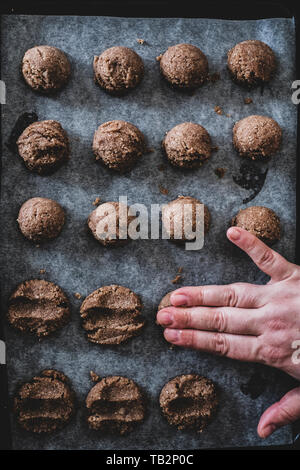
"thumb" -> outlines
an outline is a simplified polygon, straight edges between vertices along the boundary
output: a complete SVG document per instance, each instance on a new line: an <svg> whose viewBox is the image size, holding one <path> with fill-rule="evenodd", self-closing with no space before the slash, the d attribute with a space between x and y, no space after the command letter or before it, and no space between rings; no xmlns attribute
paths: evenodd
<svg viewBox="0 0 300 470"><path fill-rule="evenodd" d="M288 392L280 401L275 403L264 412L260 419L257 430L258 433L261 438L265 438L272 434L276 430L284 425L289 424L295 421L300 418L300 386Z"/></svg>

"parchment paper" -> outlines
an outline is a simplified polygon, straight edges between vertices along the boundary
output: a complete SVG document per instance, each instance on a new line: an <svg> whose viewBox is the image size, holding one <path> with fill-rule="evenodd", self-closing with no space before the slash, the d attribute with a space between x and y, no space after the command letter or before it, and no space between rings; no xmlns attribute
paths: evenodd
<svg viewBox="0 0 300 470"><path fill-rule="evenodd" d="M156 308L162 296L175 287L171 282L179 267L183 266L183 284L192 285L241 281L263 283L267 280L249 259L226 241L225 231L231 218L243 205L242 200L250 194L232 180L243 162L234 152L231 141L233 122L251 114L271 115L283 128L282 150L266 165L269 169L263 189L249 205L263 205L273 208L280 216L284 230L282 239L275 248L292 262L295 248L296 108L291 101L291 83L295 78L294 58L295 54L294 21L287 19L271 19L247 22L194 19L158 19L38 16L3 16L2 21L2 76L7 88L7 104L2 107L2 137L3 145L1 263L4 313L9 295L18 283L26 279L43 277L59 284L69 296L73 309L71 322L56 335L41 342L6 328L9 389L12 396L17 382L28 379L43 368L57 368L69 376L73 383L80 407L75 419L65 429L50 436L34 436L20 430L13 419L13 445L15 449L188 449L210 447L291 443L291 430L287 426L263 442L257 437L256 428L261 413L282 395L290 385L287 376L269 368L182 349L171 350L163 339L161 330L155 323ZM187 251L165 240L144 240L116 249L105 249L87 235L86 220L93 207L92 203L98 195L102 201L117 200L119 195L127 195L129 203L167 203L179 194L192 195L208 205L212 215L212 227L200 252ZM142 296L147 324L142 335L122 346L103 348L88 342L80 325L79 310L81 302L74 297L75 291L85 296L97 288L112 283L124 284ZM102 376L116 374L129 376L144 388L148 403L147 419L139 429L125 437L98 436L87 429L84 420L84 400L92 384L89 378L90 369ZM18 156L7 149L5 144L18 117L26 111L35 111L40 119L57 119L68 132L71 142L71 161L51 177L40 177L27 171ZM219 388L220 404L216 418L201 435L175 431L160 415L158 397L162 386L173 376L190 372L202 374L214 380ZM125 119L137 125L146 136L154 152L145 156L129 175L117 175L96 164L91 151L93 133L99 124L112 119ZM221 81L208 84L191 95L181 94L170 89L161 79L155 58L169 46L186 41L200 47L208 57L210 71L221 73ZM182 174L167 164L164 172L157 169L164 160L159 146L166 130L183 121L193 121L205 125L219 151L199 170ZM113 45L130 46L140 54L145 64L145 77L140 87L126 97L116 98L107 95L93 84L92 57ZM68 54L72 67L72 78L66 89L54 97L38 96L24 84L19 73L20 60L27 49L40 44L56 45ZM242 90L230 80L226 68L226 53L236 43L249 38L263 40L274 49L280 67L270 86L252 91ZM61 203L67 212L66 226L58 239L39 248L26 241L18 231L16 220L20 204L34 196L50 197ZM254 399L240 390L254 375L254 383L263 385L260 396ZM219 180L213 171L217 167L228 168L225 177ZM213 108L217 105L223 109L224 115L217 115ZM253 97L253 104L244 105L244 97ZM168 195L160 194L159 185L168 189ZM144 39L147 43L139 45L136 38ZM39 274L40 269L46 269L44 276Z"/></svg>

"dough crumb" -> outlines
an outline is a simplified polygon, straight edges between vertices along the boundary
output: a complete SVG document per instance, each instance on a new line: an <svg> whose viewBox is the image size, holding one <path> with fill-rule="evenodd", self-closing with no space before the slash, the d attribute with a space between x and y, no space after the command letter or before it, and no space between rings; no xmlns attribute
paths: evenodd
<svg viewBox="0 0 300 470"><path fill-rule="evenodd" d="M98 206L99 205L101 201L100 197L98 197L93 201L92 205L93 203L93 206Z"/></svg>
<svg viewBox="0 0 300 470"><path fill-rule="evenodd" d="M214 172L220 179L223 178L227 170L228 169L224 168L219 167L215 169Z"/></svg>
<svg viewBox="0 0 300 470"><path fill-rule="evenodd" d="M221 76L220 77L220 73L214 73L210 75L208 79L210 82L214 83L219 80L220 80Z"/></svg>
<svg viewBox="0 0 300 470"><path fill-rule="evenodd" d="M178 269L178 272L179 274L183 272L183 268L181 265Z"/></svg>
<svg viewBox="0 0 300 470"><path fill-rule="evenodd" d="M136 39L138 43L142 45L145 44L146 41L143 39L138 38Z"/></svg>
<svg viewBox="0 0 300 470"><path fill-rule="evenodd" d="M90 373L91 380L94 382L97 382L101 379L100 378L95 372L91 370Z"/></svg>
<svg viewBox="0 0 300 470"><path fill-rule="evenodd" d="M44 269L40 269L39 272L41 274L45 274L46 270Z"/></svg>
<svg viewBox="0 0 300 470"><path fill-rule="evenodd" d="M244 98L244 103L247 105L253 103L253 102L252 98L248 97L246 98Z"/></svg>
<svg viewBox="0 0 300 470"><path fill-rule="evenodd" d="M75 299L76 297L79 301L82 297L83 296L79 293L78 292L74 293Z"/></svg>
<svg viewBox="0 0 300 470"><path fill-rule="evenodd" d="M217 146L215 146L210 149L214 152L217 152L219 149L219 147Z"/></svg>
<svg viewBox="0 0 300 470"><path fill-rule="evenodd" d="M216 106L215 105L214 110L218 115L222 115L223 113L223 111L221 107L220 106Z"/></svg>
<svg viewBox="0 0 300 470"><path fill-rule="evenodd" d="M159 184L159 189L160 193L164 195L168 195L169 191L169 190L160 185Z"/></svg>
<svg viewBox="0 0 300 470"><path fill-rule="evenodd" d="M156 61L160 62L161 58L162 58L163 54L160 54L160 55L156 57Z"/></svg>
<svg viewBox="0 0 300 470"><path fill-rule="evenodd" d="M231 114L226 113L225 116L227 117L231 117Z"/></svg>

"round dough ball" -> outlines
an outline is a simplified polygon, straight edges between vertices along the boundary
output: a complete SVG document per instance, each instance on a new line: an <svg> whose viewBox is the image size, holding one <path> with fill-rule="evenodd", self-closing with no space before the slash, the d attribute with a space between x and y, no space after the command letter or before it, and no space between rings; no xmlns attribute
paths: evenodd
<svg viewBox="0 0 300 470"><path fill-rule="evenodd" d="M69 379L60 371L48 369L50 370L44 370L38 375L34 377L29 381L21 385L16 392L14 399L14 411L19 425L27 431L38 433L50 433L62 428L70 421L75 412L75 394L71 387Z"/></svg>
<svg viewBox="0 0 300 470"><path fill-rule="evenodd" d="M126 377L116 376L109 376L102 379L91 389L86 399L86 405L88 412L87 422L90 429L96 430L105 433L115 433L123 435L128 433L144 420L145 412L144 398L142 392L137 384L132 380Z"/></svg>
<svg viewBox="0 0 300 470"><path fill-rule="evenodd" d="M10 325L25 333L31 333L40 338L46 337L64 326L70 320L70 308L68 299L60 287L51 282L43 280L34 279L20 283L9 299L8 318Z"/></svg>
<svg viewBox="0 0 300 470"><path fill-rule="evenodd" d="M135 126L128 122L120 120L114 120L103 123L95 132L93 143L93 151L97 161L101 162L108 167L119 172L128 172L146 151L145 139L141 131Z"/></svg>
<svg viewBox="0 0 300 470"><path fill-rule="evenodd" d="M135 219L135 216L128 215L128 207L122 203L114 202L107 202L100 205L89 215L88 222L88 226L95 239L105 246L118 246L126 244L130 239L128 233L128 227L131 221ZM126 239L121 237L127 235Z"/></svg>
<svg viewBox="0 0 300 470"><path fill-rule="evenodd" d="M273 119L266 116L252 115L241 120L236 123L233 128L233 143L235 148L241 156L249 157L253 160L264 159L268 158L277 152L280 147L282 138L282 131L278 123Z"/></svg>
<svg viewBox="0 0 300 470"><path fill-rule="evenodd" d="M204 53L198 48L190 44L179 44L169 47L167 50L162 56L160 60L160 71L163 76L173 87L181 89L194 89L199 87L208 79L208 62Z"/></svg>
<svg viewBox="0 0 300 470"><path fill-rule="evenodd" d="M273 210L266 207L260 206L252 206L245 209L240 210L236 216L232 220L232 226L240 227L248 231L257 237L264 242L268 244L272 244L280 239L280 234L281 230L280 225L280 219Z"/></svg>
<svg viewBox="0 0 300 470"><path fill-rule="evenodd" d="M55 171L64 163L68 160L70 151L69 150L69 142L67 134L59 122L52 120L47 120L45 121L38 121L33 123L26 128L17 140L18 151L26 166L30 170L41 175L51 174Z"/></svg>
<svg viewBox="0 0 300 470"><path fill-rule="evenodd" d="M273 76L276 69L276 60L273 50L266 44L258 40L249 40L236 44L228 53L228 68L233 79L237 83L251 87L264 84L270 81Z"/></svg>
<svg viewBox="0 0 300 470"><path fill-rule="evenodd" d="M167 133L162 143L163 149L167 157L171 164L177 167L190 169L200 167L204 162L210 158L212 151L210 135L208 133L205 128L198 124L190 122L185 122L174 127Z"/></svg>
<svg viewBox="0 0 300 470"><path fill-rule="evenodd" d="M65 220L65 214L63 208L56 201L46 198L36 197L26 201L21 207L19 213L17 221L21 232L27 239L35 243L47 241L55 238L59 235L63 227Z"/></svg>
<svg viewBox="0 0 300 470"><path fill-rule="evenodd" d="M210 379L195 374L179 375L166 383L161 392L159 400L161 409L169 424L175 426L180 430L190 429L201 433L213 416L216 410L218 403L217 395L215 385Z"/></svg>
<svg viewBox="0 0 300 470"><path fill-rule="evenodd" d="M201 202L195 198L187 196L179 196L178 198L172 201L166 205L162 207L162 221L164 228L166 232L169 236L171 240L179 243L189 241L193 240L185 237L184 229L188 233L192 230L194 233L196 230L196 211L195 209L197 204L201 204ZM185 226L184 219L184 210L183 206L191 203L192 207L192 223L187 223L187 226ZM209 230L211 217L208 208L204 205L204 234L207 234ZM175 222L181 218L181 234L179 229L175 227ZM181 238L176 237L178 231Z"/></svg>
<svg viewBox="0 0 300 470"><path fill-rule="evenodd" d="M117 345L126 341L139 334L145 323L141 315L142 303L138 295L133 292L129 288L117 285L111 285L102 287L91 293L83 302L80 309L80 313L82 320L82 327L86 332L88 340L94 343L105 345Z"/></svg>
<svg viewBox="0 0 300 470"><path fill-rule="evenodd" d="M139 55L133 50L129 48L120 46L116 46L106 50L99 56L95 56L93 64L95 81L98 85L106 91L112 94L121 95L134 88L140 83L144 75L144 67L143 62Z"/></svg>
<svg viewBox="0 0 300 470"><path fill-rule="evenodd" d="M69 78L71 69L69 61L64 53L59 48L43 45L34 47L26 51L22 61L22 70L23 76L26 82L33 90L47 94L55 92L62 88L67 82Z"/></svg>

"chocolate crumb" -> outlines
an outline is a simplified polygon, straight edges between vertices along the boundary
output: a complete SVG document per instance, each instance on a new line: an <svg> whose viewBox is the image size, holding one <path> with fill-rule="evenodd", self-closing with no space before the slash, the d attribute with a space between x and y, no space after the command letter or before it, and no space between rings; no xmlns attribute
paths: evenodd
<svg viewBox="0 0 300 470"><path fill-rule="evenodd" d="M164 195L168 195L169 191L169 190L160 185L159 184L159 189L160 193Z"/></svg>
<svg viewBox="0 0 300 470"><path fill-rule="evenodd" d="M219 149L219 147L217 146L215 146L211 148L212 152L217 152Z"/></svg>
<svg viewBox="0 0 300 470"><path fill-rule="evenodd" d="M222 115L223 113L223 111L220 106L216 106L215 105L214 110L218 115Z"/></svg>
<svg viewBox="0 0 300 470"><path fill-rule="evenodd" d="M142 45L145 44L145 40L143 39L137 38L137 42Z"/></svg>
<svg viewBox="0 0 300 470"><path fill-rule="evenodd" d="M94 382L97 382L101 379L100 378L95 372L91 370L90 373L91 380Z"/></svg>
<svg viewBox="0 0 300 470"><path fill-rule="evenodd" d="M178 269L178 272L179 274L183 272L183 268L181 265Z"/></svg>
<svg viewBox="0 0 300 470"><path fill-rule="evenodd" d="M44 269L40 269L39 272L41 274L45 274L46 270Z"/></svg>
<svg viewBox="0 0 300 470"><path fill-rule="evenodd" d="M101 200L98 196L93 202L92 204L95 206L98 206L100 204Z"/></svg>
<svg viewBox="0 0 300 470"><path fill-rule="evenodd" d="M249 104L253 103L253 102L252 98L248 97L249 98L245 98L244 101L244 102L246 105Z"/></svg>
<svg viewBox="0 0 300 470"><path fill-rule="evenodd" d="M164 54L160 54L160 55L156 57L156 61L158 61L158 63L161 59L163 55Z"/></svg>
<svg viewBox="0 0 300 470"><path fill-rule="evenodd" d="M172 281L170 281L174 284L177 284L182 281L182 276L179 274L178 273Z"/></svg>
<svg viewBox="0 0 300 470"><path fill-rule="evenodd" d="M224 168L219 167L215 169L214 172L219 178L223 178L227 170L228 169Z"/></svg>
<svg viewBox="0 0 300 470"><path fill-rule="evenodd" d="M74 296L79 300L83 297L82 296L80 293L76 292L75 294L74 292Z"/></svg>
<svg viewBox="0 0 300 470"><path fill-rule="evenodd" d="M209 81L213 83L214 83L219 80L220 80L221 76L220 78L220 73L214 73L210 75L209 76L208 81Z"/></svg>

